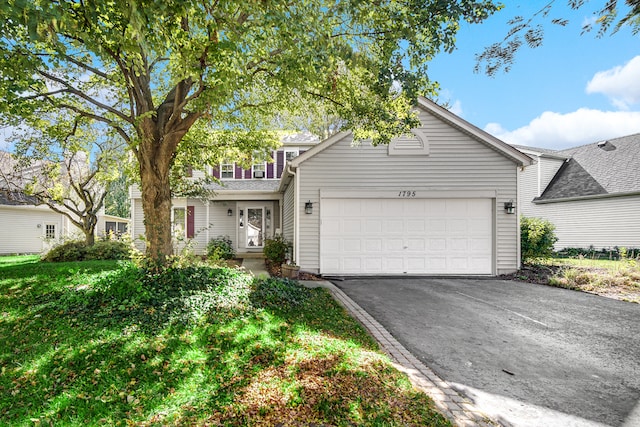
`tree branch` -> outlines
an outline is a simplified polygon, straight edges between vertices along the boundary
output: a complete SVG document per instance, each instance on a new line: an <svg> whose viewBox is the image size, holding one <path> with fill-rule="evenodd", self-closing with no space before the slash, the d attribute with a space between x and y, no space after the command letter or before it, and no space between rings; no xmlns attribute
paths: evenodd
<svg viewBox="0 0 640 427"><path fill-rule="evenodd" d="M38 73L42 76L46 78L62 85L66 87L69 92L85 100L90 103L99 108L107 111L113 114L127 122L133 124L134 122L132 118L124 114L118 110L111 107L96 100L89 96L85 93L75 88L70 84L66 81L51 74L42 70L39 70Z"/></svg>

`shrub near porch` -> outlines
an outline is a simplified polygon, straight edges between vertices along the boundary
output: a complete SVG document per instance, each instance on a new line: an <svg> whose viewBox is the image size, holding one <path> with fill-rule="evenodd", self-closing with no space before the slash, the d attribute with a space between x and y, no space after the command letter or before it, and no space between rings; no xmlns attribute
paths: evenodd
<svg viewBox="0 0 640 427"><path fill-rule="evenodd" d="M145 273L127 262L40 263L32 257L0 262L0 340L3 344L0 356L0 424L24 426L36 424L93 425L293 425L317 423L340 425L451 425L441 415L433 411L429 398L413 390L407 378L395 370L360 326L323 290L304 289L294 282L272 279L255 282L237 269L201 267L174 268L159 274Z"/></svg>

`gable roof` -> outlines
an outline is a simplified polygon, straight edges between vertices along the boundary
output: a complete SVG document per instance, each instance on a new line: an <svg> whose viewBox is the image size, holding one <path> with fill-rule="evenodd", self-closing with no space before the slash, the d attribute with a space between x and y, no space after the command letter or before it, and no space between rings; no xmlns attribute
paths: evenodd
<svg viewBox="0 0 640 427"><path fill-rule="evenodd" d="M498 152L520 166L524 166L532 164L532 159L528 156L517 149L482 130L426 98L419 96L417 107L429 112L435 116L461 131L469 135L478 141ZM317 145L294 159L290 163L291 167L296 168L303 162L330 147L340 141L347 136L351 134L350 132L340 132Z"/></svg>
<svg viewBox="0 0 640 427"><path fill-rule="evenodd" d="M640 193L640 133L585 145L553 153L570 158L558 171L541 196L535 201L548 201L578 197L601 196Z"/></svg>

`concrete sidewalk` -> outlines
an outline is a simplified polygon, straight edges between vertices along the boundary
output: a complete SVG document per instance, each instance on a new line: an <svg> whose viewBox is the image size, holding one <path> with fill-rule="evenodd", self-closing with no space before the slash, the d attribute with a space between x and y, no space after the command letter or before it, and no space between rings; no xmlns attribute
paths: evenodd
<svg viewBox="0 0 640 427"><path fill-rule="evenodd" d="M244 267L246 271L250 272L252 274L257 278L268 278L269 274L266 269L265 262L264 258L243 258L242 263L242 267Z"/></svg>

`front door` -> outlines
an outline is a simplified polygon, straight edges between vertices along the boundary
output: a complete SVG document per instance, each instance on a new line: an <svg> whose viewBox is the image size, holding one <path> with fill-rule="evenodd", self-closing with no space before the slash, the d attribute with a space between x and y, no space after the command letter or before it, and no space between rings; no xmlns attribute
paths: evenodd
<svg viewBox="0 0 640 427"><path fill-rule="evenodd" d="M256 208L247 208L246 235L246 248L251 249L262 248L264 243L264 208L260 207Z"/></svg>

